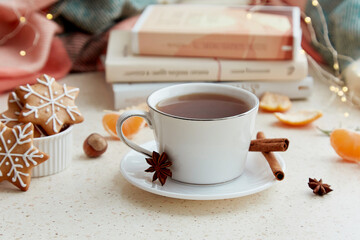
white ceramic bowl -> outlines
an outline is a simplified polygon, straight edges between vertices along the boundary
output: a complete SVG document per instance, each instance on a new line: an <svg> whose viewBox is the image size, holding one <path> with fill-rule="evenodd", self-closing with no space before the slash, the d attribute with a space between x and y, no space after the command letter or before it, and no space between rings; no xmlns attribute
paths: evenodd
<svg viewBox="0 0 360 240"><path fill-rule="evenodd" d="M72 157L72 131L73 127L71 126L64 131L58 134L53 135L39 138L34 138L34 146L43 152L49 155L49 159L46 161L33 168L32 173L32 177L41 177L51 175L62 171L66 169L70 165Z"/></svg>

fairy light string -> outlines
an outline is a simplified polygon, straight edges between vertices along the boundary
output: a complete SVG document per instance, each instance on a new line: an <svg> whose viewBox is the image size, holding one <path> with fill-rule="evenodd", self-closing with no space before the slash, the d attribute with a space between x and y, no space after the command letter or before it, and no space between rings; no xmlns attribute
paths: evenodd
<svg viewBox="0 0 360 240"><path fill-rule="evenodd" d="M341 102L345 103L345 102L353 106L360 106L360 103L355 101L352 97L353 95L342 79L340 72L340 68L339 59L344 60L350 63L355 61L350 57L345 55L339 54L330 41L328 27L324 13L321 5L318 0L312 0L311 3L312 7L316 8L316 11L319 15L319 19L323 30L322 35L325 45L318 41L316 33L310 16L307 16L305 12L301 11L301 17L306 24L308 30L309 30L311 42L317 47L321 49L329 52L332 56L333 64L330 68L335 72L332 74L319 65L310 55L306 54L310 66L315 70L315 74L318 74L319 79L324 80L330 85L329 90L334 94L333 97L340 99ZM267 1L265 0L261 0L259 5L266 5ZM343 117L349 117L349 113L345 112ZM284 3L288 4L287 1L283 0ZM252 18L249 14L248 18Z"/></svg>
<svg viewBox="0 0 360 240"><path fill-rule="evenodd" d="M317 62L308 55L307 56L310 64L314 69L322 77L319 79L325 79L330 85L329 90L335 94L339 98L341 102L346 102L354 106L354 101L348 101L350 92L349 89L341 79L340 69L339 64L339 59L341 59L350 62L350 63L354 61L351 57L339 54L333 46L330 40L329 35L328 28L323 10L320 4L317 0L312 0L312 6L316 8L318 14L322 25L323 31L323 37L325 44L324 45L318 41L314 28L312 24L312 19L303 12L301 14L302 18L306 24L309 31L312 43L317 47L330 52L332 56L333 62L332 68L334 71L335 75L332 74L323 69ZM343 117L349 117L349 113L345 112Z"/></svg>
<svg viewBox="0 0 360 240"><path fill-rule="evenodd" d="M25 13L21 14L15 5L15 1L14 1L12 2L11 3L11 7L16 16L18 22L15 28L13 29L7 34L0 38L0 46L3 45L11 39L15 37L26 27L30 28L33 33L33 37L30 46L19 49L18 53L21 57L25 57L26 56L33 51L34 48L38 45L40 38L40 34L38 30L32 23L28 21L30 13L28 10L29 8L26 7ZM48 20L52 20L55 18L53 14L52 13L48 13L44 15ZM32 0L28 1L25 2L29 5L33 4L32 3ZM64 5L62 4L62 2L60 6Z"/></svg>

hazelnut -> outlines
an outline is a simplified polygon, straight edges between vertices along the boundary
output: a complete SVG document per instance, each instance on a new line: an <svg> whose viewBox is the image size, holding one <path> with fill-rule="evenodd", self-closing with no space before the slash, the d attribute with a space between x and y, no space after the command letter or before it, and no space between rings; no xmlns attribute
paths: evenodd
<svg viewBox="0 0 360 240"><path fill-rule="evenodd" d="M108 145L106 140L104 137L97 133L93 133L89 135L84 142L83 147L83 149L86 155L89 157L93 158L98 157L106 151Z"/></svg>

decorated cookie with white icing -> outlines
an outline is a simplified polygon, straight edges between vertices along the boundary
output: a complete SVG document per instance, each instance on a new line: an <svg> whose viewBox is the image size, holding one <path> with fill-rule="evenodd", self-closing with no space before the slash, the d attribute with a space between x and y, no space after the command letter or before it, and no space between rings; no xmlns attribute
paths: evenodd
<svg viewBox="0 0 360 240"><path fill-rule="evenodd" d="M63 127L64 126L82 122L84 119L79 110L75 104L75 100L79 92L79 89L74 87L69 87L65 84L61 85L56 82L54 78L44 74L43 76L37 79L38 84L21 86L15 90L16 93L22 103L23 103L24 107L21 111L19 118L19 122L31 122L34 124L39 125L45 130L48 135L58 134Z"/></svg>
<svg viewBox="0 0 360 240"><path fill-rule="evenodd" d="M50 157L46 153L40 152L37 148L33 146L33 125L30 123L20 126L16 126L13 128L9 128L0 122L0 182L6 180L24 191L28 190L31 179L31 172L32 168L45 161Z"/></svg>
<svg viewBox="0 0 360 240"><path fill-rule="evenodd" d="M8 100L8 108L5 112L1 113L0 114L0 122L4 123L7 127L11 127L24 125L24 123L19 122L18 118L19 118L20 113L23 108L23 106L16 94L15 92L11 92L9 95ZM35 125L34 132L34 136L35 138L39 137L44 136L44 135L39 127Z"/></svg>

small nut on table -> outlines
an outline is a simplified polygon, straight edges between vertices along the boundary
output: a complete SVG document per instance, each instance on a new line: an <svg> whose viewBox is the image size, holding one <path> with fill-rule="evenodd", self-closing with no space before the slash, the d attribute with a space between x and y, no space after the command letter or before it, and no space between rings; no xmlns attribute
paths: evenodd
<svg viewBox="0 0 360 240"><path fill-rule="evenodd" d="M93 158L98 157L106 151L108 145L106 140L104 137L97 133L92 133L92 134L88 136L84 142L83 147L83 149L86 155L89 157Z"/></svg>

